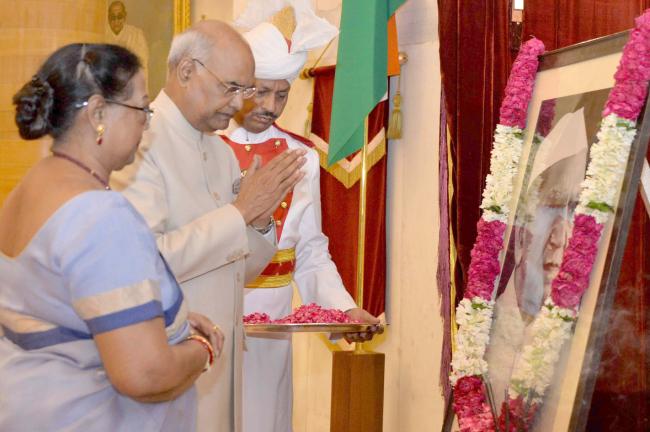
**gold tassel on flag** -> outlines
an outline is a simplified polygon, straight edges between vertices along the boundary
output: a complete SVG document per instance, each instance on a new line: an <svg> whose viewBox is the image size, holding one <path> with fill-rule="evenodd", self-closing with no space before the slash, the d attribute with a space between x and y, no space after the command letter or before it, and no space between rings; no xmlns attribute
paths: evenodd
<svg viewBox="0 0 650 432"><path fill-rule="evenodd" d="M402 98L400 91L400 87L401 75L399 75L398 78L397 90L393 98L393 109L390 115L388 128L386 136L389 139L398 139L402 138L402 131L403 115L401 110Z"/></svg>
<svg viewBox="0 0 650 432"><path fill-rule="evenodd" d="M397 61L399 65L397 77L398 77L396 94L393 97L393 109L390 115L389 120L388 129L386 135L387 139L398 139L402 138L403 116L401 109L402 102L403 102L400 90L401 84L401 67L405 65L408 61L408 56L406 52L400 51L397 56Z"/></svg>

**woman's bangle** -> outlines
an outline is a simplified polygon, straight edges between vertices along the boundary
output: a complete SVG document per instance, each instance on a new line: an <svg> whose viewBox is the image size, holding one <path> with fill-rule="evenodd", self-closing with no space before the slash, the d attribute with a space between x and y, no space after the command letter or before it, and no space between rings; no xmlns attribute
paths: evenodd
<svg viewBox="0 0 650 432"><path fill-rule="evenodd" d="M214 362L215 357L215 353L213 348L209 341L203 336L196 334L192 334L185 339L188 340L193 340L199 343L207 350L208 354L208 358L204 367L203 372L208 371Z"/></svg>

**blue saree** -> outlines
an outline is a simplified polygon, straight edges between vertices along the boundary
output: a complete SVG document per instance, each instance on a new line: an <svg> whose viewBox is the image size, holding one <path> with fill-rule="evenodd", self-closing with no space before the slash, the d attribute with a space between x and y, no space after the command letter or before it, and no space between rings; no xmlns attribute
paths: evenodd
<svg viewBox="0 0 650 432"><path fill-rule="evenodd" d="M196 397L194 387L173 401L158 403L141 403L118 393L108 380L93 339L94 335L158 317L164 318L169 344L176 344L190 334L187 313L180 288L158 252L155 241L142 217L118 192L90 191L76 196L59 208L43 225L19 256L12 258L0 254L0 431L138 431L191 431L195 429Z"/></svg>

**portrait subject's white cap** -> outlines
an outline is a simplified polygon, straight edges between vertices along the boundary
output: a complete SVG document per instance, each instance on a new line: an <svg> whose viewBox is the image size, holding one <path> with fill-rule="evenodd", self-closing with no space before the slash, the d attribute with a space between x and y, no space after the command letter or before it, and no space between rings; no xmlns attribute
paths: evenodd
<svg viewBox="0 0 650 432"><path fill-rule="evenodd" d="M326 44L338 34L338 29L327 21L317 16L312 8L310 0L250 0L245 10L235 22L236 26L249 31L243 34L251 47L255 59L256 67L255 74L256 78L273 80L284 79L291 82L298 76L307 59L308 51ZM288 6L293 7L296 25L290 41L286 40L280 30L268 21L276 13Z"/></svg>
<svg viewBox="0 0 650 432"><path fill-rule="evenodd" d="M574 112L564 115L542 142L536 155L530 176L529 188L538 176L543 174L545 178L542 195L547 194L554 189L561 192L569 199L577 199L580 192L580 187L585 175L588 151L588 147L584 108L580 108Z"/></svg>

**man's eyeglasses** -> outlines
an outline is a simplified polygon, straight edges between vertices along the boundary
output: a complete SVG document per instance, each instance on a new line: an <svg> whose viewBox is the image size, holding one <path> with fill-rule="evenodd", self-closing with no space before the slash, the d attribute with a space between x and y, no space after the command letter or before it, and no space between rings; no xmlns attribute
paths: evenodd
<svg viewBox="0 0 650 432"><path fill-rule="evenodd" d="M154 113L153 109L149 107L140 107L128 104L110 99L105 99L105 102L118 105L135 110L138 110L144 112L146 116L146 125L148 126ZM88 105L88 101L83 101L85 102L75 104L75 107L79 109Z"/></svg>
<svg viewBox="0 0 650 432"><path fill-rule="evenodd" d="M247 87L239 85L229 85L223 82L216 74L211 71L199 60L193 57L192 60L200 65L209 73L218 80L220 84L223 88L224 95L231 98L241 94L244 99L251 98L255 93L257 89L253 86L251 87Z"/></svg>

